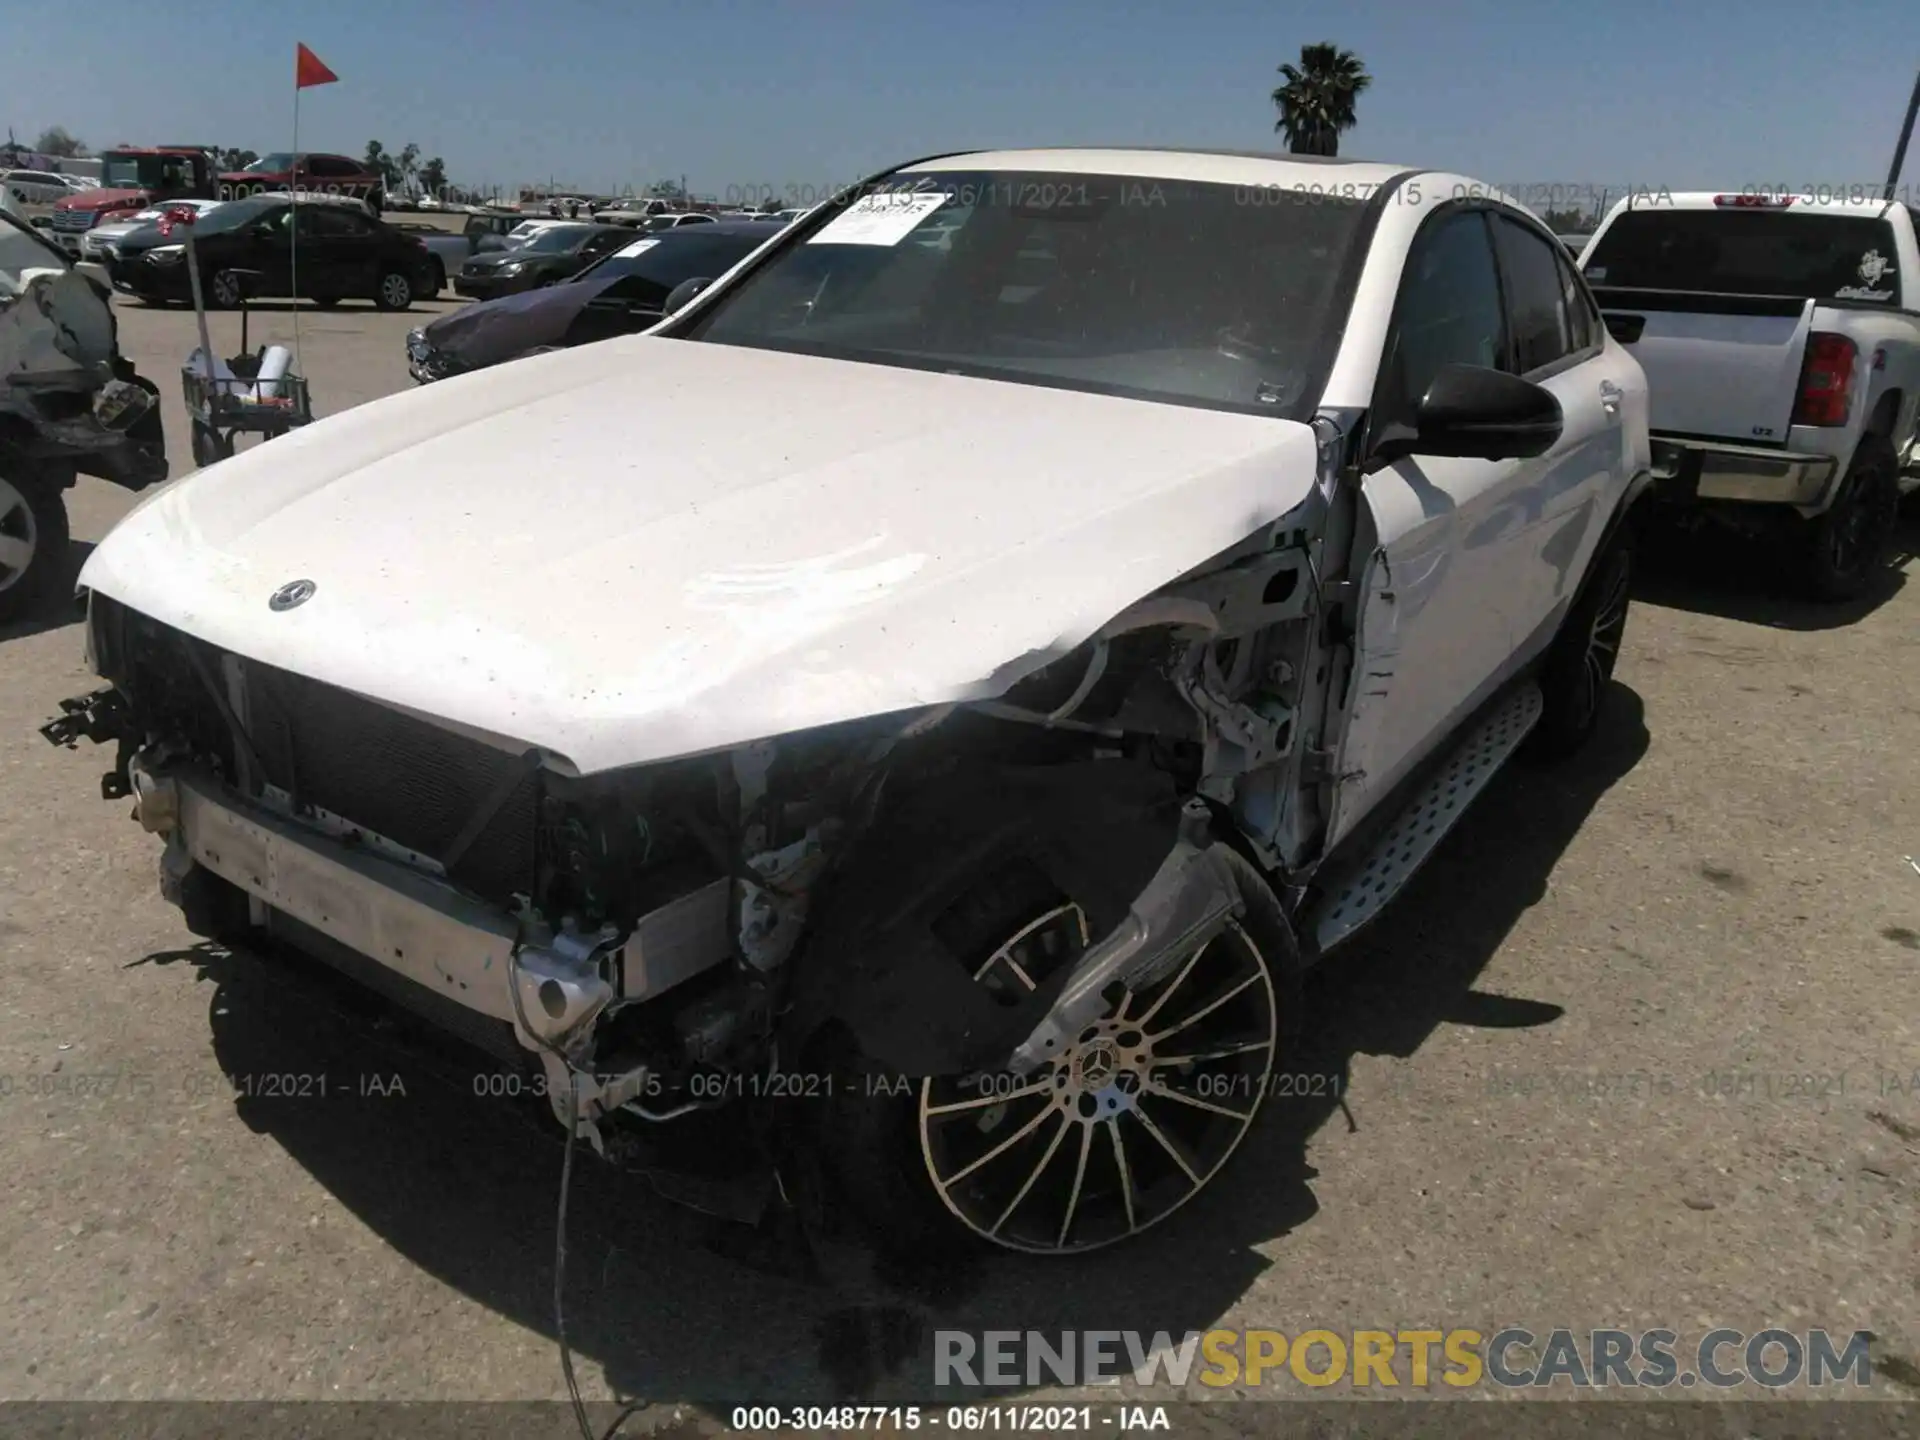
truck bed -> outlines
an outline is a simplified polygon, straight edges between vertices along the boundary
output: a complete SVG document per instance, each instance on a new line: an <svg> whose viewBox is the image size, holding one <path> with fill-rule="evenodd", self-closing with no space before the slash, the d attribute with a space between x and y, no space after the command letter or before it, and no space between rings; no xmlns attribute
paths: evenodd
<svg viewBox="0 0 1920 1440"><path fill-rule="evenodd" d="M1760 295L1732 295L1676 290L1633 289L1600 285L1593 289L1610 329L1644 367L1650 386L1650 426L1656 433L1753 445L1785 444L1816 307L1815 299Z"/></svg>

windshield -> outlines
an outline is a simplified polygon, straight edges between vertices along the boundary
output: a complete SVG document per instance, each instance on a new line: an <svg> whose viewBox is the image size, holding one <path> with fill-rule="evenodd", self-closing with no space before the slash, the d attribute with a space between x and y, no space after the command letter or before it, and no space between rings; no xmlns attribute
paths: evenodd
<svg viewBox="0 0 1920 1440"><path fill-rule="evenodd" d="M759 270L719 296L688 330L690 338L868 362L940 370L1273 415L1312 403L1314 375L1342 326L1350 291L1346 263L1363 244L1364 202L1329 196L1258 192L1225 184L1070 173L904 172L850 206L831 205Z"/></svg>
<svg viewBox="0 0 1920 1440"><path fill-rule="evenodd" d="M280 152L264 156L243 168L245 173L265 173L276 174L289 172L293 169L296 157L293 153Z"/></svg>
<svg viewBox="0 0 1920 1440"><path fill-rule="evenodd" d="M123 189L184 188L194 181L194 169L191 157L176 155L129 155L110 152L102 156L102 187Z"/></svg>
<svg viewBox="0 0 1920 1440"><path fill-rule="evenodd" d="M287 209L286 198L279 196L261 196L228 201L201 209L194 222L195 235L216 234L237 230L248 224Z"/></svg>
<svg viewBox="0 0 1920 1440"><path fill-rule="evenodd" d="M596 231L592 227L580 226L552 226L536 232L519 247L524 253L562 253L574 250Z"/></svg>
<svg viewBox="0 0 1920 1440"><path fill-rule="evenodd" d="M1706 294L1848 299L1900 306L1895 237L1889 223L1864 215L1803 214L1751 208L1707 211L1650 211L1622 213L1602 235L1583 268L1593 286L1686 291Z"/></svg>

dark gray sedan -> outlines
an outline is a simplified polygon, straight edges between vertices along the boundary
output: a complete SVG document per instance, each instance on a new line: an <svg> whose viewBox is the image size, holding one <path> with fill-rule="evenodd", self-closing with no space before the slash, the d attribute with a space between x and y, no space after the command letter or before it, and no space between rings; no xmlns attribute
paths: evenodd
<svg viewBox="0 0 1920 1440"><path fill-rule="evenodd" d="M566 281L633 240L632 231L621 227L585 223L552 225L541 230L514 249L475 254L464 263L452 282L456 293L481 300L538 289Z"/></svg>

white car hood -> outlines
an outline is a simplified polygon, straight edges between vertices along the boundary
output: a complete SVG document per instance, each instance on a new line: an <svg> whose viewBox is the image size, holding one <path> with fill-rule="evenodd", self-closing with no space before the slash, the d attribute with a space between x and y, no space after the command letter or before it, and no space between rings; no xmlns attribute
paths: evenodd
<svg viewBox="0 0 1920 1440"><path fill-rule="evenodd" d="M685 755L848 719L997 694L1140 599L1295 508L1314 483L1313 432L1291 421L644 335L558 352L399 393L251 449L151 494L92 552L79 583L215 645L510 744L541 746L588 772ZM300 578L317 587L303 606L276 613L268 597Z"/></svg>

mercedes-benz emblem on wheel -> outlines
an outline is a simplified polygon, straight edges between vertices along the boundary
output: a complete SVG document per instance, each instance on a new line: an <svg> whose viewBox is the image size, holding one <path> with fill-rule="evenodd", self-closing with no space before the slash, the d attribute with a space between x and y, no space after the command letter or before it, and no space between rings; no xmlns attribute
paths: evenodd
<svg viewBox="0 0 1920 1440"><path fill-rule="evenodd" d="M299 579L282 586L270 596L269 605L271 610L279 612L298 607L312 597L317 588L314 582L308 579Z"/></svg>

